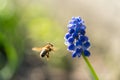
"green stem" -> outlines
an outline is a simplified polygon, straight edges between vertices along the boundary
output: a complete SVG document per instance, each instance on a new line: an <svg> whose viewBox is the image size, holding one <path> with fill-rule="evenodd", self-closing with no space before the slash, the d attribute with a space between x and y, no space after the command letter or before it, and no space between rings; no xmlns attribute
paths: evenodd
<svg viewBox="0 0 120 80"><path fill-rule="evenodd" d="M84 55L84 53L82 53L83 58L88 66L92 75L93 75L94 79L95 80L99 80L98 76L97 75L89 61Z"/></svg>

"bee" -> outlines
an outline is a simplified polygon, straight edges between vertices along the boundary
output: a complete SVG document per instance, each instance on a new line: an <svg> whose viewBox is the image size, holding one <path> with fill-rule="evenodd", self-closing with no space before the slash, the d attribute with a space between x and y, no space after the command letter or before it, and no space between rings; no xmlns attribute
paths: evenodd
<svg viewBox="0 0 120 80"><path fill-rule="evenodd" d="M53 44L49 43L43 47L36 47L32 48L33 51L40 52L40 57L42 57L42 58L46 56L48 60L49 56L49 52L54 51L54 49Z"/></svg>

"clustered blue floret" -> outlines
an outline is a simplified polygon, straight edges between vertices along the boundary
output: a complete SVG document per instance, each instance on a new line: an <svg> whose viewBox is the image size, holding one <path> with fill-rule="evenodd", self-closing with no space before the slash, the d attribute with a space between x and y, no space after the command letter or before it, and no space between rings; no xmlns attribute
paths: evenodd
<svg viewBox="0 0 120 80"><path fill-rule="evenodd" d="M69 46L68 47L68 49L67 50L71 52L72 52L72 56L73 58L77 56L80 57L83 52L85 56L90 56L89 48L90 46L90 42L88 38L85 34L86 32L85 31L86 27L83 20L79 17L72 17L72 21L71 19L68 25L68 33L66 33L64 39L65 37L65 45Z"/></svg>

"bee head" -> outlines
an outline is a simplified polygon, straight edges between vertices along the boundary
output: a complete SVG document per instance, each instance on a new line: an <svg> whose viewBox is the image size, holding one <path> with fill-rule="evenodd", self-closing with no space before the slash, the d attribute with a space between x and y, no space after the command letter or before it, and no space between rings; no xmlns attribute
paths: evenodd
<svg viewBox="0 0 120 80"><path fill-rule="evenodd" d="M52 47L53 47L53 44L49 43L47 44Z"/></svg>

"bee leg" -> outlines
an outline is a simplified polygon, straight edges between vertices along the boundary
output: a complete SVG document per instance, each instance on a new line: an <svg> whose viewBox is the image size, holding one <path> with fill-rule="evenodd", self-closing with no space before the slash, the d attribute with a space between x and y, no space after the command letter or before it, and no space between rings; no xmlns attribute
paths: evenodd
<svg viewBox="0 0 120 80"><path fill-rule="evenodd" d="M49 59L49 53L46 54L47 60Z"/></svg>

